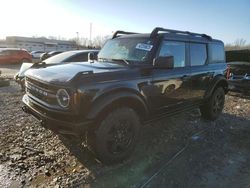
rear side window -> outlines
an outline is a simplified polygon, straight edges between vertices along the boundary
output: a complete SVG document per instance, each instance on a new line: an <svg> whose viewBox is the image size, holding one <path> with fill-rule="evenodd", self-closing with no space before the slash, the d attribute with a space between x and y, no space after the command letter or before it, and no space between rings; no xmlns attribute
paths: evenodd
<svg viewBox="0 0 250 188"><path fill-rule="evenodd" d="M184 67L185 65L185 43L183 42L167 41L163 41L163 42L160 49L159 56L165 57L169 56L173 56L174 60L174 67Z"/></svg>
<svg viewBox="0 0 250 188"><path fill-rule="evenodd" d="M224 62L225 60L225 56L224 45L222 44L209 44L210 56L210 62L213 63L217 63Z"/></svg>
<svg viewBox="0 0 250 188"><path fill-rule="evenodd" d="M197 66L204 65L206 63L207 57L207 51L206 44L190 43L190 56L191 66Z"/></svg>

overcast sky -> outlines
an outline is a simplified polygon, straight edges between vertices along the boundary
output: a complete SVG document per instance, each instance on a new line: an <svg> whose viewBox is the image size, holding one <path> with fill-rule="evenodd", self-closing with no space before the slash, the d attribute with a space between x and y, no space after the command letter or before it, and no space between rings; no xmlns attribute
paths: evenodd
<svg viewBox="0 0 250 188"><path fill-rule="evenodd" d="M120 30L139 32L151 32L154 27L159 26L171 29L185 30L208 34L215 38L221 39L226 43L231 43L238 39L244 38L250 44L250 0L172 0L174 1L163 0L158 1L146 0L80 0L0 0L0 38L16 35L19 36L47 36L63 37L68 39L76 37L78 32L80 37L89 37L90 29L90 23L92 23L92 37L99 35L111 35L113 31Z"/></svg>

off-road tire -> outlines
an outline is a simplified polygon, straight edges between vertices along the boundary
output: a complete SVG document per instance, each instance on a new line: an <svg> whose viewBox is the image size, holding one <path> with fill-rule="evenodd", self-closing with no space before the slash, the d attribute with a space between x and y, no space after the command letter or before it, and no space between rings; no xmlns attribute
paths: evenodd
<svg viewBox="0 0 250 188"><path fill-rule="evenodd" d="M204 119L211 120L216 120L221 113L223 109L225 100L225 92L223 88L221 87L217 87L213 92L211 96L205 104L201 106L200 107L201 114Z"/></svg>
<svg viewBox="0 0 250 188"><path fill-rule="evenodd" d="M121 107L113 110L101 119L100 123L96 126L95 130L93 130L92 134L89 134L87 143L92 151L94 152L97 158L101 161L106 164L112 164L121 162L131 155L134 150L139 137L139 130L141 125L140 120L136 112L132 109L128 107Z"/></svg>

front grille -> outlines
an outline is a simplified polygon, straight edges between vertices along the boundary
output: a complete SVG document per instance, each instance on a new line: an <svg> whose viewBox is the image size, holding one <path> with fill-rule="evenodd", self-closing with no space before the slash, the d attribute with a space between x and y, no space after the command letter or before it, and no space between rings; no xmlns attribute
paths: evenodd
<svg viewBox="0 0 250 188"><path fill-rule="evenodd" d="M56 96L57 88L54 87L40 82L30 78L26 77L26 91L29 96L35 99L38 99L50 105L57 105L57 101Z"/></svg>

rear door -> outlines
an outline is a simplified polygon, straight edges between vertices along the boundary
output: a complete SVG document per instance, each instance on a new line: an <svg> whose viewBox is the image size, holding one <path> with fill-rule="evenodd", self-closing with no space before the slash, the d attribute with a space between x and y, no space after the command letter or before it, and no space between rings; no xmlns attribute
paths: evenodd
<svg viewBox="0 0 250 188"><path fill-rule="evenodd" d="M165 113L167 109L168 109L174 106L179 106L187 104L190 98L190 92L191 86L190 79L191 79L190 75L190 71L188 66L187 44L186 42L164 40L162 43L157 56L173 56L174 62L174 69L153 69L153 91L152 99L153 107L157 113Z"/></svg>
<svg viewBox="0 0 250 188"><path fill-rule="evenodd" d="M198 43L190 42L189 45L190 62L191 70L191 83L192 89L191 91L192 101L196 101L199 102L204 96L207 89L209 85L209 80L210 82L212 75L213 77L213 70L209 67L208 62L208 47L206 43Z"/></svg>

